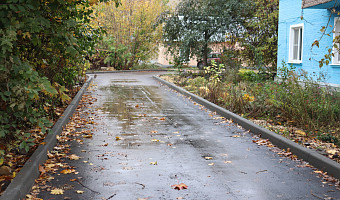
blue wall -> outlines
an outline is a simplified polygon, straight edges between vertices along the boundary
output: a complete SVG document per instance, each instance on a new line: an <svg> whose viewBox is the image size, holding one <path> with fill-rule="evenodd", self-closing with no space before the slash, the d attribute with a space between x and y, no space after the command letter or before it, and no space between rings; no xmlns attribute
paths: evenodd
<svg viewBox="0 0 340 200"><path fill-rule="evenodd" d="M279 19L278 42L278 70L282 65L283 59L288 65L289 47L289 43L290 25L304 24L303 37L303 43L302 64L292 64L298 69L302 69L312 75L318 76L321 70L326 76L325 82L335 84L340 84L340 65L324 65L320 70L318 61L322 59L332 45L333 39L332 29L330 26L326 31L326 33L330 33L330 36L324 35L322 39L319 38L323 35L320 30L322 27L327 25L329 19L330 13L327 9L312 9L310 8L302 10L301 6L302 4L302 0L280 0L279 11ZM312 44L316 39L320 40L320 47L319 48L315 46L312 49ZM332 16L329 23L333 28L334 22L334 16ZM301 15L303 15L303 19L301 19Z"/></svg>

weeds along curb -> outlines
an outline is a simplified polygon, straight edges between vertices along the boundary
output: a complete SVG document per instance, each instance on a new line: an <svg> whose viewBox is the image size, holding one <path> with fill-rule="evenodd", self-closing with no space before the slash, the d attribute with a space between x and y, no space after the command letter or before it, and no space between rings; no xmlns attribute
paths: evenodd
<svg viewBox="0 0 340 200"><path fill-rule="evenodd" d="M38 167L46 161L47 157L47 152L53 149L57 142L56 136L62 132L63 128L67 123L77 107L79 102L92 80L92 77L89 77L88 81L86 82L66 109L63 114L61 118L57 121L53 127L49 132L44 140L45 145L40 145L33 154L26 162L23 167L17 175L12 181L1 196L0 195L0 200L18 200L23 199L33 186L35 179L39 177L40 173Z"/></svg>
<svg viewBox="0 0 340 200"><path fill-rule="evenodd" d="M291 152L303 160L308 162L315 167L321 170L326 172L330 175L333 175L335 178L340 179L340 164L318 153L314 150L306 148L286 138L266 129L261 127L246 119L208 101L181 88L158 77L152 76L157 80L163 84L180 93L191 98L191 99L204 106L208 109L218 114L227 119L232 119L234 123L236 123L244 128L254 134L260 135L263 139L269 139L272 143L280 148L285 149L289 148Z"/></svg>

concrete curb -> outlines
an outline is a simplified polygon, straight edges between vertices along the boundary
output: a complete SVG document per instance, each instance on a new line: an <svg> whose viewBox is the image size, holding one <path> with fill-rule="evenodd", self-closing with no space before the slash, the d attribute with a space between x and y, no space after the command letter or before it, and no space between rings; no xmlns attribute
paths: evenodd
<svg viewBox="0 0 340 200"><path fill-rule="evenodd" d="M47 152L53 149L57 142L56 136L62 132L63 128L67 123L77 107L79 102L87 88L92 80L92 76L83 86L79 91L73 100L66 109L63 114L61 118L57 121L53 127L49 132L44 140L45 145L40 145L26 163L17 175L6 189L4 193L0 196L0 200L19 200L25 197L32 187L36 178L38 178L40 174L38 167L46 161L47 157Z"/></svg>
<svg viewBox="0 0 340 200"><path fill-rule="evenodd" d="M233 121L252 133L254 134L261 135L261 137L265 139L269 139L272 143L280 148L285 149L289 148L291 152L298 156L301 159L308 162L315 167L321 170L326 172L330 175L333 175L335 178L340 179L340 164L318 153L314 150L306 148L286 138L266 129L261 127L256 124L229 111L206 100L183 89L158 77L153 76L153 78L182 94L191 98L191 99L204 106L208 109L228 119L232 119Z"/></svg>

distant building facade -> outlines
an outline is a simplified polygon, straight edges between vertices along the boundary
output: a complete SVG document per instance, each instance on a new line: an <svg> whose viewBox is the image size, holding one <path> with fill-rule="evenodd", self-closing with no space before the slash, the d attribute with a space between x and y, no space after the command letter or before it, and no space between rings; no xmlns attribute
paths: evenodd
<svg viewBox="0 0 340 200"><path fill-rule="evenodd" d="M325 75L324 81L331 84L340 84L340 55L337 50L333 49L334 56L329 64L319 68L319 61L327 54L329 49L333 47L333 38L339 35L340 29L340 19L338 13L340 10L340 1L336 0L280 0L279 11L278 53L278 70L282 65L282 60L289 65L291 64L297 68L295 69L301 69L307 72L311 75L319 76L319 74ZM315 40L319 40L319 47L315 46L311 47ZM322 27L326 27L323 32L321 31Z"/></svg>

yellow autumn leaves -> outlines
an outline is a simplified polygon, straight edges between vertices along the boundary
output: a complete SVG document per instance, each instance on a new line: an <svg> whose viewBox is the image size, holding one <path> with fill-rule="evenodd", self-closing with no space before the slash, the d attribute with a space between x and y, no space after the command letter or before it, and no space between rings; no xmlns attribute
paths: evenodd
<svg viewBox="0 0 340 200"><path fill-rule="evenodd" d="M94 27L102 27L106 32L106 36L102 44L99 44L100 48L107 48L106 40L111 38L114 43L114 47L117 48L126 47L129 54L134 63L140 60L144 61L149 59L156 55L158 51L158 45L161 41L162 35L162 27L157 24L159 16L167 9L167 7L163 0L152 0L154 1L145 0L137 1L121 0L121 5L117 7L115 1L110 1L106 3L99 3L94 5L94 20L90 23Z"/></svg>

